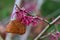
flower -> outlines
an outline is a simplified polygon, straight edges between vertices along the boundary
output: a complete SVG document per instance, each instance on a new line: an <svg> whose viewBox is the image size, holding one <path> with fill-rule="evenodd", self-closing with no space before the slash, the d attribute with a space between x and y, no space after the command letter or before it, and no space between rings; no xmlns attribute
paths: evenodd
<svg viewBox="0 0 60 40"><path fill-rule="evenodd" d="M50 34L49 39L52 40L58 40L58 37L54 34Z"/></svg>
<svg viewBox="0 0 60 40"><path fill-rule="evenodd" d="M58 40L60 37L60 32L57 31L55 34L50 34L50 37L49 35L50 40Z"/></svg>
<svg viewBox="0 0 60 40"><path fill-rule="evenodd" d="M55 34L57 38L58 37L59 39L60 35L60 32L57 31Z"/></svg>
<svg viewBox="0 0 60 40"><path fill-rule="evenodd" d="M24 25L26 25L26 26L30 24L33 24L33 26L36 26L38 24L38 19L39 19L39 17L34 17L34 16L30 15L30 12L29 12L30 10L33 10L33 8L31 9L31 8L28 8L28 10L27 9L25 9L22 7L21 9L17 5L16 10L14 14L16 14L16 19L21 21L22 24L23 23ZM14 16L13 14L12 16ZM30 10L29 9L30 9ZM29 10L29 11L28 10Z"/></svg>
<svg viewBox="0 0 60 40"><path fill-rule="evenodd" d="M26 25L28 25L32 23L35 27L38 22L38 19L37 21L38 17L36 18L32 16L27 15L24 11L18 11L20 12L16 12L16 19L20 20L21 22L22 23Z"/></svg>

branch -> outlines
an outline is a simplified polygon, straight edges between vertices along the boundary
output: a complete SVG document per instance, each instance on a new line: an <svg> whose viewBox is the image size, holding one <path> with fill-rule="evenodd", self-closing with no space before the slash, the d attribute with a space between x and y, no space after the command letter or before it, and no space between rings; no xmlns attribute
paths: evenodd
<svg viewBox="0 0 60 40"><path fill-rule="evenodd" d="M14 14L16 6L15 4L18 4L16 5L20 6L21 0L15 0L15 2L12 14ZM13 35L11 34L13 33L7 33L6 38L5 40L11 40ZM17 15L14 15L14 17L11 17L11 20L15 20L15 16Z"/></svg>
<svg viewBox="0 0 60 40"><path fill-rule="evenodd" d="M42 31L34 40L36 40L40 37L41 37L42 34L48 29L50 25L54 24L59 18L60 20L60 14L56 19L51 22L49 26L48 24Z"/></svg>
<svg viewBox="0 0 60 40"><path fill-rule="evenodd" d="M50 30L52 31L46 35L43 36L39 39L42 39L48 37L50 34L55 32L55 29L52 29L54 30Z"/></svg>

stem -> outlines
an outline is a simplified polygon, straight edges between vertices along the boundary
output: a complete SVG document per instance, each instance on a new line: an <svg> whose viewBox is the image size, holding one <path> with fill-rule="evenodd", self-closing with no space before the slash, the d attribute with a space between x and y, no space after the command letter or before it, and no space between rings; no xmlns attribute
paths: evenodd
<svg viewBox="0 0 60 40"><path fill-rule="evenodd" d="M55 29L52 29L54 30L50 30L52 31L46 35L42 36L40 39L46 38L47 37L52 33L54 33Z"/></svg>
<svg viewBox="0 0 60 40"><path fill-rule="evenodd" d="M40 39L42 39L47 37L51 34L49 32L48 34L41 37Z"/></svg>
<svg viewBox="0 0 60 40"><path fill-rule="evenodd" d="M38 18L41 20L45 22L50 25L50 23L46 20L42 18Z"/></svg>
<svg viewBox="0 0 60 40"><path fill-rule="evenodd" d="M51 22L49 26L48 24L42 31L34 40L36 40L40 37L41 37L42 34L48 29L50 25L54 24L59 18L60 20L60 14L56 19Z"/></svg>
<svg viewBox="0 0 60 40"><path fill-rule="evenodd" d="M16 5L15 5L16 3L19 7L20 6L21 0L15 0L15 2L13 10L12 14L14 14L16 10L15 11ZM11 34L13 33L7 33L6 38L5 40L11 40L13 35ZM15 14L12 18L11 16L11 20L15 20L15 16L16 16Z"/></svg>

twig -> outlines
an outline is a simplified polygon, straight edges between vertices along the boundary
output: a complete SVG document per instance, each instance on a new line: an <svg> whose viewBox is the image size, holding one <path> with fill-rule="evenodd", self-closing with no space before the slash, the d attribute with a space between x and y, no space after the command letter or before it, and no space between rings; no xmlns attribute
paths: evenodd
<svg viewBox="0 0 60 40"><path fill-rule="evenodd" d="M42 18L39 18L39 20L41 20L47 23L48 24L50 23L46 20ZM20 9L16 3L16 7L20 10L18 11L22 11L24 10L21 10L21 7ZM27 15L34 16L30 14L29 14ZM23 12L27 13L29 13L25 11Z"/></svg>
<svg viewBox="0 0 60 40"><path fill-rule="evenodd" d="M38 18L41 20L45 22L50 25L50 23L46 20L42 18Z"/></svg>
<svg viewBox="0 0 60 40"><path fill-rule="evenodd" d="M20 10L18 11L23 11L21 8L20 9L16 3L16 7ZM23 12L28 13L26 11Z"/></svg>
<svg viewBox="0 0 60 40"><path fill-rule="evenodd" d="M54 33L55 29L52 29L54 30L50 30L52 31L46 35L42 36L40 39L46 38L47 37L52 33Z"/></svg>
<svg viewBox="0 0 60 40"><path fill-rule="evenodd" d="M41 37L42 34L48 29L50 25L54 24L60 17L60 14L56 19L51 22L49 26L48 24L44 29L45 30L41 30L43 31L33 40L37 40L40 36Z"/></svg>
<svg viewBox="0 0 60 40"><path fill-rule="evenodd" d="M42 39L47 37L51 34L49 32L48 34L41 37L40 39Z"/></svg>

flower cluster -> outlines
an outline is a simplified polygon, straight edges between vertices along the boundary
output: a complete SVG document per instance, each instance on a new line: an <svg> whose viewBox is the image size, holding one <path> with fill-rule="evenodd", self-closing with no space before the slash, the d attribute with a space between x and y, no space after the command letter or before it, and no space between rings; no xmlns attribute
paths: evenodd
<svg viewBox="0 0 60 40"><path fill-rule="evenodd" d="M35 16L35 17L31 15L32 10L33 12L34 6L30 6L30 7L26 9L23 7L20 9L16 4L16 10L14 14L16 15L16 19L22 21L20 22L26 25L26 26L30 24L32 24L32 26L36 26L38 23L38 21L39 17ZM14 16L13 14L12 16Z"/></svg>
<svg viewBox="0 0 60 40"><path fill-rule="evenodd" d="M37 21L38 17L35 17L31 15L24 10L22 10L18 11L20 10L16 11L16 19L20 20L21 22L22 23L26 25L28 25L32 23L32 25L36 26L38 23L38 19Z"/></svg>
<svg viewBox="0 0 60 40"><path fill-rule="evenodd" d="M50 34L49 38L51 39L49 40L58 40L60 37L60 32L56 32L55 34Z"/></svg>

